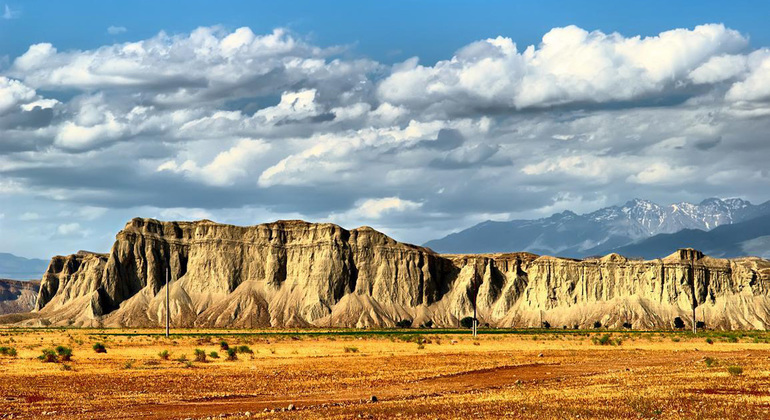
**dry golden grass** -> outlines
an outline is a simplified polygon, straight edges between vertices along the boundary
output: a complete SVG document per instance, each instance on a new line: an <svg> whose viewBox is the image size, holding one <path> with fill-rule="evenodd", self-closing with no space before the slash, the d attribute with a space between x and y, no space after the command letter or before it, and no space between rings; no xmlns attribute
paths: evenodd
<svg viewBox="0 0 770 420"><path fill-rule="evenodd" d="M0 330L0 347L15 348L16 356L0 355L0 418L182 418L221 417L362 418L652 418L673 419L770 418L770 335L755 333L750 336L715 335L694 337L680 333L614 333L602 342L603 333L579 334L554 330L523 334L483 334L476 341L466 334L425 332L406 334L351 332L325 334L243 335L241 331L189 331L168 340L152 330ZM37 358L44 350L59 346L73 348L71 362L44 363ZM227 360L227 352L219 347L224 339L232 350L246 345L253 353L237 352L237 360ZM196 348L206 352L206 362L196 361ZM96 354L93 345L102 342L108 352ZM168 350L167 361L158 355Z"/></svg>

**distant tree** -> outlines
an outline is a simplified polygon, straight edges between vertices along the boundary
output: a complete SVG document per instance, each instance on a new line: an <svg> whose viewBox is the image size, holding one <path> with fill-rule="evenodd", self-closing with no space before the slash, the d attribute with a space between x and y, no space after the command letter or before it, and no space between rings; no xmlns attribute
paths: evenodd
<svg viewBox="0 0 770 420"><path fill-rule="evenodd" d="M432 328L433 324L433 321L431 320L426 320L421 326L421 328Z"/></svg>
<svg viewBox="0 0 770 420"><path fill-rule="evenodd" d="M598 329L602 327L602 323L599 321L595 321L593 325L593 326L594 329Z"/></svg>
<svg viewBox="0 0 770 420"><path fill-rule="evenodd" d="M683 329L685 326L685 324L681 317L676 317L674 321L674 327L677 329Z"/></svg>
<svg viewBox="0 0 770 420"><path fill-rule="evenodd" d="M632 324L628 322L624 322L623 324L623 328L627 329L631 329L632 328Z"/></svg>
<svg viewBox="0 0 770 420"><path fill-rule="evenodd" d="M460 323L463 328L472 328L473 326L474 318L472 317L466 317L461 319Z"/></svg>
<svg viewBox="0 0 770 420"><path fill-rule="evenodd" d="M400 328L411 328L412 324L412 320L406 319L402 319L396 323L396 326Z"/></svg>
<svg viewBox="0 0 770 420"><path fill-rule="evenodd" d="M704 321L697 321L696 323L696 327L699 329L705 329L706 326Z"/></svg>
<svg viewBox="0 0 770 420"><path fill-rule="evenodd" d="M542 327L546 329L550 329L551 326L549 322L547 321L543 321Z"/></svg>

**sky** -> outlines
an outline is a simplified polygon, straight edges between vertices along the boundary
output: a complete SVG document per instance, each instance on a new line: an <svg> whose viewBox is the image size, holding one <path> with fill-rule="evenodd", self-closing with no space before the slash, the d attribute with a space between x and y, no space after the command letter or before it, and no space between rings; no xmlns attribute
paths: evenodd
<svg viewBox="0 0 770 420"><path fill-rule="evenodd" d="M116 233L133 217L185 220L207 219L242 225L297 218L352 227L369 225L405 242L422 243L486 220L542 217L565 210L584 213L639 197L663 204L717 197L740 197L758 204L770 199L770 49L770 3L764 2L620 2L616 1L506 2L501 1L297 2L180 2L14 1L0 4L0 252L39 258L85 250L108 252Z"/></svg>

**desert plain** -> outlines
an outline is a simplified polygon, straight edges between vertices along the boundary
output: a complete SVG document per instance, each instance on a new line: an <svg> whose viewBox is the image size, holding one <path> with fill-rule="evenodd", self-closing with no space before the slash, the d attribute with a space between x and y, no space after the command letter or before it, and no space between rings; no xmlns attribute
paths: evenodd
<svg viewBox="0 0 770 420"><path fill-rule="evenodd" d="M128 418L164 419L253 418L401 418L405 419L492 418L535 418L754 419L770 417L770 332L743 332L624 331L570 330L484 330L474 339L467 330L189 330L177 330L168 339L160 329L33 329L3 328L0 335L0 383L0 418L103 419ZM51 350L55 361L39 360L44 350ZM97 353L94 345L101 344L107 352Z"/></svg>

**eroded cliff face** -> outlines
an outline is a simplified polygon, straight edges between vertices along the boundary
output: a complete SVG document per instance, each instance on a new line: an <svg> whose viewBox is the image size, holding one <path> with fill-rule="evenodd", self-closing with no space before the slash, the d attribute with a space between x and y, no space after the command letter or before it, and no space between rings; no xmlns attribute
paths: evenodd
<svg viewBox="0 0 770 420"><path fill-rule="evenodd" d="M0 315L24 312L28 312L34 308L39 288L40 282L36 281L24 281L4 279L0 279Z"/></svg>
<svg viewBox="0 0 770 420"><path fill-rule="evenodd" d="M582 261L538 256L526 253L483 255L439 255L426 248L400 243L368 227L346 230L336 225L287 220L244 228L210 222L161 222L150 219L132 219L118 235L109 255L82 253L53 259L41 283L36 315L25 323L122 326L160 326L164 321L167 271L170 279L170 304L173 326L258 327L388 327L408 318L414 325L457 326L462 318L472 315L475 300L480 322L500 327L538 326L546 322L555 327L591 327L596 320L610 327L629 322L636 328L669 328L677 316L689 323L695 306L698 320L714 328L767 328L770 322L770 262L761 259L717 260L686 249L663 260L631 261L617 255Z"/></svg>

